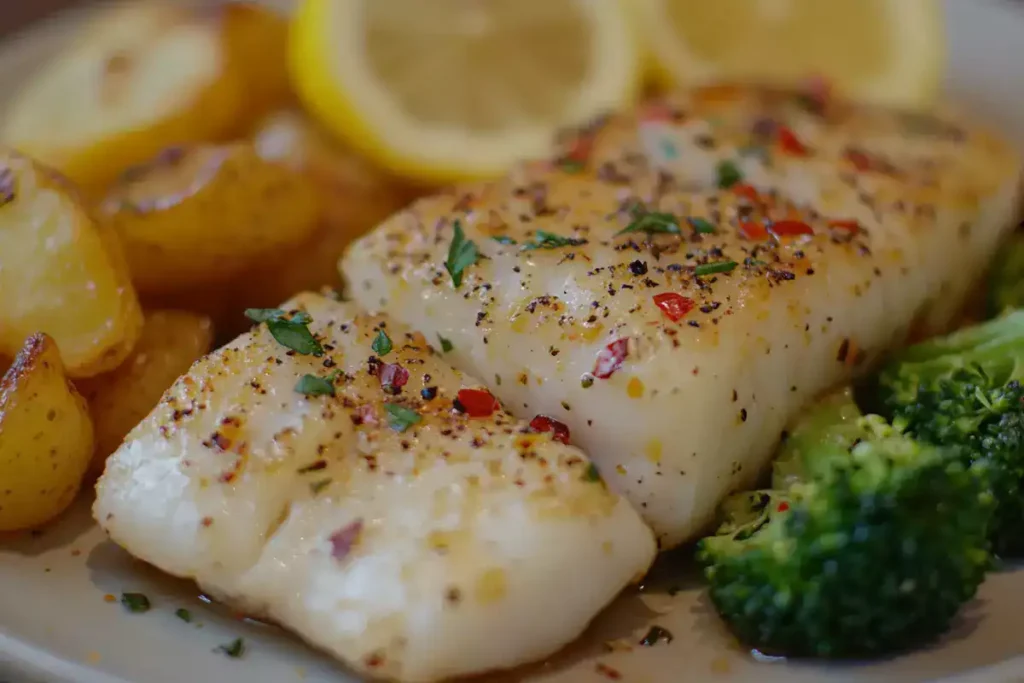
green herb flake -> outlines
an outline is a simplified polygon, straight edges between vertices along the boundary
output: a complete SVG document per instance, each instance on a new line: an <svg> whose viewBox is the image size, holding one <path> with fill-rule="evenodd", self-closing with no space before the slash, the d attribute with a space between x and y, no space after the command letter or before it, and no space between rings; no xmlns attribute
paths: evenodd
<svg viewBox="0 0 1024 683"><path fill-rule="evenodd" d="M459 221L455 221L453 226L454 234L449 248L447 260L445 264L446 269L450 275L455 288L461 287L464 269L476 263L479 256L478 248L475 243L467 239Z"/></svg>
<svg viewBox="0 0 1024 683"><path fill-rule="evenodd" d="M513 245L518 244L516 240L508 236L504 235L497 236L493 236L491 239L496 242L505 245Z"/></svg>
<svg viewBox="0 0 1024 683"><path fill-rule="evenodd" d="M246 309L245 316L256 323L266 323L271 334L278 343L302 355L323 356L323 348L310 331L307 326L312 321L312 317L306 312L300 311L288 318L286 312L280 309Z"/></svg>
<svg viewBox="0 0 1024 683"><path fill-rule="evenodd" d="M286 312L280 309L270 308L250 308L245 310L244 314L247 318L256 323L262 323L277 319L281 319L286 317Z"/></svg>
<svg viewBox="0 0 1024 683"><path fill-rule="evenodd" d="M447 353L453 350L453 346L450 340L438 334L438 338L440 343L442 352Z"/></svg>
<svg viewBox="0 0 1024 683"><path fill-rule="evenodd" d="M303 375L299 380L295 386L295 391L308 396L320 396L322 395L335 396L335 390L334 381L340 371L335 371L326 378L308 374Z"/></svg>
<svg viewBox="0 0 1024 683"><path fill-rule="evenodd" d="M733 161L726 160L719 163L716 170L718 186L721 189L727 189L740 182L743 178L741 171Z"/></svg>
<svg viewBox="0 0 1024 683"><path fill-rule="evenodd" d="M181 620L187 623L191 623L193 618L190 611L184 608L180 608L175 611L175 616Z"/></svg>
<svg viewBox="0 0 1024 683"><path fill-rule="evenodd" d="M215 651L222 653L231 658L240 658L246 653L246 646L243 638L237 638L230 643L219 645Z"/></svg>
<svg viewBox="0 0 1024 683"><path fill-rule="evenodd" d="M311 482L309 486L312 494L316 495L320 493L332 483L332 478L327 478L313 482Z"/></svg>
<svg viewBox="0 0 1024 683"><path fill-rule="evenodd" d="M371 347L376 354L380 357L383 357L392 351L393 347L392 341L384 329L381 329L373 341Z"/></svg>
<svg viewBox="0 0 1024 683"><path fill-rule="evenodd" d="M388 418L389 426L394 430L398 432L404 432L411 426L419 423L422 419L420 415L414 411L397 404L389 403L384 406Z"/></svg>
<svg viewBox="0 0 1024 683"><path fill-rule="evenodd" d="M522 250L553 249L568 246L578 246L586 243L586 240L571 238L566 238L550 232L542 230L537 230L534 234L533 242L525 245L521 248Z"/></svg>
<svg viewBox="0 0 1024 683"><path fill-rule="evenodd" d="M121 603L129 612L136 613L145 613L151 609L151 604L147 596L141 593L122 593L121 598Z"/></svg>
<svg viewBox="0 0 1024 683"><path fill-rule="evenodd" d="M716 230L715 226L704 218L692 217L688 219L688 221L692 228L699 234L713 234Z"/></svg>
<svg viewBox="0 0 1024 683"><path fill-rule="evenodd" d="M694 270L695 275L700 276L722 273L726 273L730 272L738 266L737 262L733 261L720 261L697 265Z"/></svg>
<svg viewBox="0 0 1024 683"><path fill-rule="evenodd" d="M590 463L583 474L583 480L589 482L600 482L601 480L600 472L595 464Z"/></svg>
<svg viewBox="0 0 1024 683"><path fill-rule="evenodd" d="M633 221L625 228L617 233L616 236L625 234L641 232L648 235L657 234L682 234L677 219L673 214L661 212L649 212L640 207L633 209Z"/></svg>

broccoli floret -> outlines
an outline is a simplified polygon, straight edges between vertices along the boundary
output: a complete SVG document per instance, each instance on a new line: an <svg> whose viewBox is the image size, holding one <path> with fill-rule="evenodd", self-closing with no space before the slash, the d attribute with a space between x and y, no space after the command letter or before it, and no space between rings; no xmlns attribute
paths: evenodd
<svg viewBox="0 0 1024 683"><path fill-rule="evenodd" d="M964 464L985 463L996 507L991 533L994 552L1004 557L1024 556L1024 386L1024 310L911 347L894 359L879 375L877 389L885 413L911 436L929 443L955 448Z"/></svg>
<svg viewBox="0 0 1024 683"><path fill-rule="evenodd" d="M974 595L991 562L986 537L992 506L982 476L948 451L912 440L878 416L862 416L847 391L813 410L795 427L775 466L771 490L748 492L730 498L724 507L726 518L716 535L703 539L698 547L713 604L738 637L747 644L773 654L843 658L866 656L904 650L930 641L945 631L960 607Z"/></svg>
<svg viewBox="0 0 1024 683"><path fill-rule="evenodd" d="M990 271L987 292L987 309L990 316L997 316L1009 310L1024 307L1024 223L999 251Z"/></svg>

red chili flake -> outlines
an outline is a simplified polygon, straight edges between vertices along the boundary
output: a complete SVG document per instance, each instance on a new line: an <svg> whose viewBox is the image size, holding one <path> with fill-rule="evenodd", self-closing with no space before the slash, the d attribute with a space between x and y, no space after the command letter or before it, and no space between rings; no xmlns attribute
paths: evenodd
<svg viewBox="0 0 1024 683"><path fill-rule="evenodd" d="M213 524L213 520L212 517L207 516L202 518L201 523L203 527L209 527Z"/></svg>
<svg viewBox="0 0 1024 683"><path fill-rule="evenodd" d="M807 156L808 150L792 130L784 126L779 126L778 131L778 138L779 144L782 150L787 153L794 156Z"/></svg>
<svg viewBox="0 0 1024 683"><path fill-rule="evenodd" d="M848 231L853 234L859 233L860 227L858 220L832 220L827 223L829 227Z"/></svg>
<svg viewBox="0 0 1024 683"><path fill-rule="evenodd" d="M563 423L550 417L542 415L538 415L533 418L529 424L530 429L536 432L553 432L553 439L566 444L570 444L570 429Z"/></svg>
<svg viewBox="0 0 1024 683"><path fill-rule="evenodd" d="M629 344L628 337L614 341L609 344L598 354L592 374L599 379L607 379L619 369L628 355L628 348Z"/></svg>
<svg viewBox="0 0 1024 683"><path fill-rule="evenodd" d="M392 363L382 366L379 372L379 377L381 385L386 391L390 388L398 389L406 385L409 379L409 372L400 365L396 363Z"/></svg>
<svg viewBox="0 0 1024 683"><path fill-rule="evenodd" d="M656 306L661 309L665 316L674 322L681 320L684 317L694 308L695 304L693 300L689 298L673 292L659 294L654 296L653 300Z"/></svg>
<svg viewBox="0 0 1024 683"><path fill-rule="evenodd" d="M603 663L597 663L595 668L598 673L612 680L620 680L622 676L621 672Z"/></svg>
<svg viewBox="0 0 1024 683"><path fill-rule="evenodd" d="M793 220L782 220L774 223L769 229L771 233L779 237L788 236L813 235L814 231L809 225L801 221Z"/></svg>
<svg viewBox="0 0 1024 683"><path fill-rule="evenodd" d="M359 539L363 528L363 523L362 519L357 519L328 537L332 547L332 555L335 559L342 560L348 555Z"/></svg>
<svg viewBox="0 0 1024 683"><path fill-rule="evenodd" d="M844 158L852 164L858 171L865 172L872 170L874 167L873 159L866 153L860 150L854 149L847 149L844 153Z"/></svg>
<svg viewBox="0 0 1024 683"><path fill-rule="evenodd" d="M734 184L731 189L736 195L747 199L752 202L758 202L760 199L758 192L753 186L743 183Z"/></svg>
<svg viewBox="0 0 1024 683"><path fill-rule="evenodd" d="M755 241L766 241L770 236L768 232L760 221L742 221L739 226L740 233L744 238Z"/></svg>
<svg viewBox="0 0 1024 683"><path fill-rule="evenodd" d="M584 134L576 137L573 141L564 158L568 162L582 165L587 163L591 155L594 141L591 135Z"/></svg>
<svg viewBox="0 0 1024 683"><path fill-rule="evenodd" d="M778 505L777 510L779 512L784 512L788 510L789 510L790 505L786 502L782 502Z"/></svg>
<svg viewBox="0 0 1024 683"><path fill-rule="evenodd" d="M491 415L500 408L497 400L488 390L474 389L461 389L457 395L457 400L463 408L465 413L472 417L487 417Z"/></svg>

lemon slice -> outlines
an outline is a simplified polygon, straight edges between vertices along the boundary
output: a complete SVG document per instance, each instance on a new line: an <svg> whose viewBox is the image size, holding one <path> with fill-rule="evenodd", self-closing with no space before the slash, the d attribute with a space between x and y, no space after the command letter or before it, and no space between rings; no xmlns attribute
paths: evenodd
<svg viewBox="0 0 1024 683"><path fill-rule="evenodd" d="M945 35L939 0L682 0L636 0L633 7L638 27L647 39L650 59L660 84L695 85L717 80L754 81L792 85L812 77L824 77L838 94L868 102L898 106L929 105L938 93L943 70Z"/></svg>
<svg viewBox="0 0 1024 683"><path fill-rule="evenodd" d="M641 54L620 0L489 0L303 0L292 23L290 66L293 83L308 109L329 129L385 167L419 181L442 182L498 175L516 160L546 155L552 147L554 131L562 126L580 124L602 113L630 105L638 92L642 73Z"/></svg>

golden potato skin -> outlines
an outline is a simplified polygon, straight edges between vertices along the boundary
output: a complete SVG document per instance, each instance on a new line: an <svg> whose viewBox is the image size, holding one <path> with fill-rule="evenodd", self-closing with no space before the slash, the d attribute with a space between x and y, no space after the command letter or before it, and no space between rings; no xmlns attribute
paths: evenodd
<svg viewBox="0 0 1024 683"><path fill-rule="evenodd" d="M250 143L236 143L170 148L149 163L126 172L101 204L100 214L114 229L124 247L134 284L142 295L152 295L192 287L219 284L250 268L261 269L266 278L281 251L305 242L317 228L319 212L315 191L304 179L283 164L261 158Z"/></svg>
<svg viewBox="0 0 1024 683"><path fill-rule="evenodd" d="M142 313L115 235L88 212L73 186L53 171L18 153L0 147L0 355L14 356L27 336L41 330L51 336L61 348L61 354L69 375L76 378L91 376L116 367L126 357L137 339L142 323Z"/></svg>
<svg viewBox="0 0 1024 683"><path fill-rule="evenodd" d="M238 70L239 61L232 56L225 24L219 14L186 7L183 3L151 0L113 4L83 26L79 34L14 96L0 131L1 140L56 168L80 185L89 196L97 196L126 168L146 160L169 145L214 140L230 135L247 113L245 75Z"/></svg>
<svg viewBox="0 0 1024 683"><path fill-rule="evenodd" d="M54 341L45 334L35 334L29 338L0 382L0 519L0 532L31 529L50 521L66 509L76 496L92 456L93 446L93 429L86 403L65 375L60 353Z"/></svg>
<svg viewBox="0 0 1024 683"><path fill-rule="evenodd" d="M107 457L120 445L124 438L158 403L165 390L190 368L192 363L210 350L213 339L213 326L209 318L189 311L147 311L141 336L132 353L121 366L112 371L76 384L88 403L95 431L95 455L92 469L95 474L100 472Z"/></svg>
<svg viewBox="0 0 1024 683"><path fill-rule="evenodd" d="M287 67L288 20L285 14L254 2L234 1L213 9L218 12L228 56L230 70L245 83L243 117L234 133L241 138L251 125L269 112L285 105L293 99Z"/></svg>

